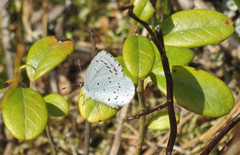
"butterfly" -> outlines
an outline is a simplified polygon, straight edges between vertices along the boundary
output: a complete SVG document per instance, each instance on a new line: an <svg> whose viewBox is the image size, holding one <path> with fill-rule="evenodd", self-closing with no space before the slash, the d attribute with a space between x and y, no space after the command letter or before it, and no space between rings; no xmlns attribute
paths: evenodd
<svg viewBox="0 0 240 155"><path fill-rule="evenodd" d="M130 103L134 96L135 92L135 87L131 79L124 75L123 69L122 67L114 57L109 53L103 50L97 54L91 62L88 68L82 89L83 93L88 97L89 97L93 100L104 103L105 104L113 108L118 109L129 103Z"/></svg>

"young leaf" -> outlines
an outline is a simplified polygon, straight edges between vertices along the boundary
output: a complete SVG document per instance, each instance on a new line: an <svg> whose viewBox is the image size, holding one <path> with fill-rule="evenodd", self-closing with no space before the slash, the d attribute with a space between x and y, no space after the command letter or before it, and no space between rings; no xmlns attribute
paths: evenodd
<svg viewBox="0 0 240 155"><path fill-rule="evenodd" d="M45 102L40 94L33 90L34 89L24 88L17 88L10 93L3 101L4 106L2 114L5 125L12 135L18 139L23 140L30 140L36 138L45 128L47 121L48 116L47 115L47 111Z"/></svg>
<svg viewBox="0 0 240 155"><path fill-rule="evenodd" d="M178 66L173 66L172 70L172 74L174 83L174 97L177 103L181 106L195 113L206 116L213 117L217 117L222 116L229 113L233 106L234 102L233 96L231 92L224 82L223 82L214 76L202 70L190 67Z"/></svg>
<svg viewBox="0 0 240 155"><path fill-rule="evenodd" d="M146 76L150 73L153 66L154 58L154 51L151 42L147 38L140 35L134 35L126 39L123 48L123 59L125 63L125 65L130 74L137 78L142 78Z"/></svg>
<svg viewBox="0 0 240 155"><path fill-rule="evenodd" d="M215 44L220 42L228 38L234 31L233 22L230 18L223 14L215 11L207 10L200 10L194 9L196 10L188 10L179 12L172 15L163 21L161 25L163 30L164 37L164 41L166 46L190 47L197 47L211 44Z"/></svg>
<svg viewBox="0 0 240 155"><path fill-rule="evenodd" d="M146 20L147 22L150 17L151 19L151 17L155 11L150 1L151 0L135 0L134 5L133 13L140 19L146 22ZM134 21L135 24L138 22Z"/></svg>
<svg viewBox="0 0 240 155"><path fill-rule="evenodd" d="M122 56L118 56L120 57L116 57L116 59L120 64L123 68L124 72L124 74L130 78L134 84L137 84L138 80L139 79L131 75L129 71L128 71L126 67Z"/></svg>
<svg viewBox="0 0 240 155"><path fill-rule="evenodd" d="M80 92L78 104L79 105L79 109L81 116L89 122L91 123L95 123L103 121L108 119L115 115L119 110L120 109L115 109L101 102L98 102L84 95L84 94L81 90Z"/></svg>
<svg viewBox="0 0 240 155"><path fill-rule="evenodd" d="M156 115L152 117L149 121L148 126L149 129L154 130L165 130L170 129L170 125L169 116L167 111L163 112L160 112ZM179 122L179 117L176 113L175 117L176 115L176 121Z"/></svg>
<svg viewBox="0 0 240 155"><path fill-rule="evenodd" d="M50 94L46 96L45 95L44 100L45 100L48 112L49 115L57 117L59 116L63 116L68 113L68 104L64 97L58 94Z"/></svg>
<svg viewBox="0 0 240 155"><path fill-rule="evenodd" d="M59 41L53 36L49 36L38 41L32 46L28 54L26 64L29 65L33 66L35 69L28 67L27 70L27 74L30 80L36 80L38 79L50 71L63 61L67 56L71 54L74 48L74 46L73 41L62 41L64 42Z"/></svg>

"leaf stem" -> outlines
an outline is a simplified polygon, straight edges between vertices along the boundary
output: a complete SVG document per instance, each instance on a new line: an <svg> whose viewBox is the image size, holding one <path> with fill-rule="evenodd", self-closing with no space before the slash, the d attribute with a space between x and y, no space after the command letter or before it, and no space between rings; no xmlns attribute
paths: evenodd
<svg viewBox="0 0 240 155"><path fill-rule="evenodd" d="M146 115L147 115L156 111L158 111L168 106L168 104L166 101L165 103L155 108L145 111L144 112L137 115L126 118L126 120L131 120L138 119L143 116Z"/></svg>
<svg viewBox="0 0 240 155"><path fill-rule="evenodd" d="M135 155L140 155L141 153L142 147L144 140L145 133L146 129L146 116L142 116L139 120L139 125L140 125L138 141L136 148ZM144 79L142 79L138 81L137 93L139 102L140 107L139 105L139 109L141 113L145 111L146 111L145 99L144 94Z"/></svg>

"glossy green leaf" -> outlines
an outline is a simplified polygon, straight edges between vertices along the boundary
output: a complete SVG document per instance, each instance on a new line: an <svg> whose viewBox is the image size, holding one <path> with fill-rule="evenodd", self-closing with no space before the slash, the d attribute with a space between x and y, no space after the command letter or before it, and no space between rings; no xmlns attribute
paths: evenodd
<svg viewBox="0 0 240 155"><path fill-rule="evenodd" d="M195 113L206 116L213 117L219 117L229 113L233 106L234 102L233 96L231 92L224 82L209 73L202 70L190 67L178 66L173 66L172 70L173 70L172 74L174 83L174 98L179 105Z"/></svg>
<svg viewBox="0 0 240 155"><path fill-rule="evenodd" d="M195 55L193 51L187 48L173 47L166 46L165 48L167 57L168 57L170 67L170 71L173 65L186 65L192 61ZM151 75L151 78L152 80L159 89L166 95L166 81L163 69L159 51L158 50L155 44L153 44L155 55L154 68L153 66L152 72L155 73Z"/></svg>
<svg viewBox="0 0 240 155"><path fill-rule="evenodd" d="M147 20L148 22L148 19L152 17L152 16L155 11L150 1L151 0L135 0L134 5L133 13L140 19L146 22ZM138 22L134 21L135 24Z"/></svg>
<svg viewBox="0 0 240 155"><path fill-rule="evenodd" d="M116 59L120 64L123 68L124 74L125 75L129 77L135 85L136 83L137 85L138 80L139 79L131 75L129 71L128 71L126 67L122 56L118 56L120 57L116 57Z"/></svg>
<svg viewBox="0 0 240 155"><path fill-rule="evenodd" d="M192 61L195 55L195 53L191 50L187 48L183 48L177 47L166 46L165 48L166 52L166 55L169 61L170 68L174 65L186 65ZM159 51L156 45L152 42L155 54L154 66L153 67L152 71L153 73L158 74L159 72L163 72L163 70L161 58Z"/></svg>
<svg viewBox="0 0 240 155"><path fill-rule="evenodd" d="M170 129L170 125L169 116L167 111L163 111L165 112L160 112L156 115L152 117L149 121L148 126L149 129L154 130L166 130ZM179 122L179 117L177 114L175 115L177 123Z"/></svg>
<svg viewBox="0 0 240 155"><path fill-rule="evenodd" d="M151 42L147 38L140 35L135 35L128 37L124 44L123 49L123 59L125 63L125 65L130 74L137 78L143 78L149 74L150 73L153 66L154 58L154 51Z"/></svg>
<svg viewBox="0 0 240 155"><path fill-rule="evenodd" d="M233 23L231 19L225 15L219 12L208 10L199 10L188 10L179 12L172 15L163 21L161 25L163 30L164 37L164 41L166 46L190 47L197 47L211 44L215 44L220 42L228 38L234 31Z"/></svg>
<svg viewBox="0 0 240 155"><path fill-rule="evenodd" d="M47 121L48 117L47 113L46 104L41 95L32 89L26 88L17 88L10 93L3 101L4 103L5 101L4 106L2 114L5 125L12 135L18 139L23 140L30 140L36 138L45 128Z"/></svg>
<svg viewBox="0 0 240 155"><path fill-rule="evenodd" d="M89 122L91 123L95 123L103 121L108 119L115 115L119 110L120 109L115 109L101 102L96 102L98 101L93 100L85 95L84 94L81 90L80 92L79 99L78 103L79 109L81 116Z"/></svg>
<svg viewBox="0 0 240 155"><path fill-rule="evenodd" d="M62 41L64 42L58 41L54 36L50 36L42 39L34 43L29 52L27 57L27 61L26 64L29 65L33 66L35 69L28 67L27 70L28 77L32 80L36 80L38 79L50 71L63 61L67 56L71 54L74 48L74 46L73 41Z"/></svg>
<svg viewBox="0 0 240 155"><path fill-rule="evenodd" d="M48 112L48 113L50 116L54 116L58 117L59 116L63 116L67 114L68 112L68 104L64 97L58 94L50 94L46 96L45 95L44 100L45 100Z"/></svg>

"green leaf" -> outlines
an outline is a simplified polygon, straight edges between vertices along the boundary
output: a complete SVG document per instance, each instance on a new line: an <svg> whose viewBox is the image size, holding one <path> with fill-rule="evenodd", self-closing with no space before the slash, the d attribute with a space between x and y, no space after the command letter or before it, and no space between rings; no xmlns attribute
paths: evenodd
<svg viewBox="0 0 240 155"><path fill-rule="evenodd" d="M124 44L123 49L123 59L125 63L125 65L130 74L137 78L143 78L149 74L150 73L153 66L154 58L154 51L151 42L147 38L140 35L135 35L128 37Z"/></svg>
<svg viewBox="0 0 240 155"><path fill-rule="evenodd" d="M211 44L215 44L220 42L228 38L234 31L233 23L231 19L225 15L219 12L208 10L200 10L194 9L196 10L188 10L179 12L172 15L163 21L161 25L163 30L164 37L164 41L166 46L190 47L197 47Z"/></svg>
<svg viewBox="0 0 240 155"><path fill-rule="evenodd" d="M148 128L152 130L165 130L170 129L170 125L169 116L167 111L163 111L165 112L160 112L156 115L151 118L148 123ZM179 117L177 114L175 115L177 123L179 122Z"/></svg>
<svg viewBox="0 0 240 155"><path fill-rule="evenodd" d="M115 109L101 102L100 102L93 100L87 96L81 91L80 92L78 104L79 105L79 109L81 116L89 122L91 123L95 123L103 121L108 119L115 115L119 110L120 109Z"/></svg>
<svg viewBox="0 0 240 155"><path fill-rule="evenodd" d="M26 64L29 65L33 66L35 69L28 67L27 70L28 77L32 80L36 80L38 79L50 71L63 61L67 56L71 54L74 48L74 46L73 41L62 41L64 42L58 41L54 36L50 36L42 39L34 43L34 44L31 48L28 54Z"/></svg>
<svg viewBox="0 0 240 155"><path fill-rule="evenodd" d="M174 70L172 74L174 83L174 97L178 104L183 107L193 112L201 115L213 117L217 117L222 116L229 113L233 106L234 102L233 96L231 92L224 82L220 80L216 77L202 70L189 67L177 66L173 66L172 70Z"/></svg>
<svg viewBox="0 0 240 155"><path fill-rule="evenodd" d="M192 61L195 55L195 53L191 50L187 48L183 48L177 47L166 46L165 48L166 52L166 55L169 61L170 68L174 65L186 65ZM153 73L158 74L159 72L163 72L163 70L161 58L159 51L156 45L152 42L153 48L154 48L155 56L154 65L152 71Z"/></svg>
<svg viewBox="0 0 240 155"><path fill-rule="evenodd" d="M3 101L4 106L2 114L5 125L12 135L18 139L23 140L30 140L36 138L45 128L47 121L48 118L46 106L45 102L40 94L33 90L28 88L17 88L10 93Z"/></svg>
<svg viewBox="0 0 240 155"><path fill-rule="evenodd" d="M135 85L136 83L137 85L138 80L139 79L131 75L129 71L128 71L126 67L122 56L120 56L115 58L120 64L123 68L124 74L125 75L129 77Z"/></svg>
<svg viewBox="0 0 240 155"><path fill-rule="evenodd" d="M140 19L146 22L147 20L148 22L148 19L152 17L152 16L155 11L150 1L148 0L135 0L134 5L133 13ZM136 24L137 23L134 19L134 23Z"/></svg>
<svg viewBox="0 0 240 155"><path fill-rule="evenodd" d="M63 116L68 113L68 104L64 97L58 94L50 94L46 96L45 95L44 100L45 100L48 112L49 115L58 117L59 116Z"/></svg>
<svg viewBox="0 0 240 155"><path fill-rule="evenodd" d="M166 84L166 80L164 72L161 68L161 70L159 69L160 70L155 70L156 73L150 75L152 81L158 88L163 94L167 95Z"/></svg>
<svg viewBox="0 0 240 155"><path fill-rule="evenodd" d="M171 71L173 65L186 65L193 60L193 59L195 55L193 51L187 48L183 48L166 46L165 48L167 57L168 57L170 68ZM151 78L152 80L159 89L160 90L166 95L166 81L163 68L162 65L160 54L155 44L153 43L154 50L155 54L154 66L152 70L153 73L155 73L151 75Z"/></svg>

